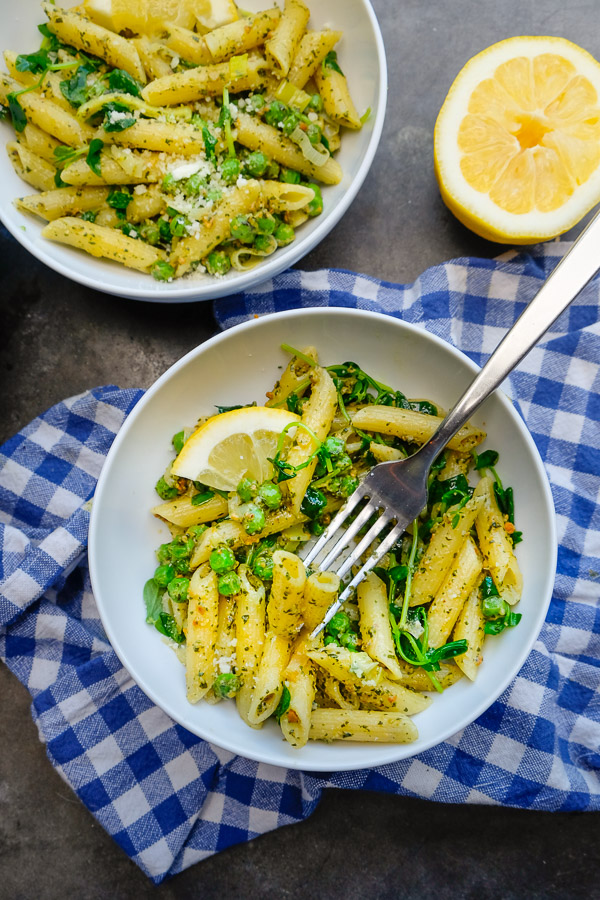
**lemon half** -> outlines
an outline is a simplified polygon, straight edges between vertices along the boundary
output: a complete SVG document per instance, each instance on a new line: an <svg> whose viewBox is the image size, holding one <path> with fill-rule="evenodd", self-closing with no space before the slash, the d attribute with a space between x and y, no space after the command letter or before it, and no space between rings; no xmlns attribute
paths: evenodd
<svg viewBox="0 0 600 900"><path fill-rule="evenodd" d="M485 239L505 243L530 243L555 237L574 226L600 199L600 64L584 49L560 37L522 36L498 42L471 59L457 76L441 109L435 126L434 145L435 172L444 202L462 223Z"/></svg>
<svg viewBox="0 0 600 900"><path fill-rule="evenodd" d="M261 482L273 478L273 467L269 460L275 455L280 434L289 425L298 422L301 417L284 409L261 407L247 407L220 414L212 418L195 431L186 442L172 466L172 473L177 476L200 482L214 488L227 491L234 491L243 477L247 476Z"/></svg>

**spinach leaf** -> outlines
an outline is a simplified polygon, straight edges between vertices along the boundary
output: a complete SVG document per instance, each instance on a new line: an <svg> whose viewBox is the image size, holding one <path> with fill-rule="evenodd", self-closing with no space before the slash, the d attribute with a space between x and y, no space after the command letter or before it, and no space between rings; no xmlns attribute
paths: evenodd
<svg viewBox="0 0 600 900"><path fill-rule="evenodd" d="M121 132L135 124L135 118L131 113L130 109L126 105L116 102L109 102L102 107L105 113L103 124L105 131L110 132Z"/></svg>
<svg viewBox="0 0 600 900"><path fill-rule="evenodd" d="M480 454L473 453L475 460L475 469L478 470L495 467L499 459L499 455L497 451L493 450L487 450Z"/></svg>
<svg viewBox="0 0 600 900"><path fill-rule="evenodd" d="M205 152L207 160L216 162L216 154L215 150L217 142L217 138L213 136L207 127L203 125L202 130L202 134L205 147Z"/></svg>
<svg viewBox="0 0 600 900"><path fill-rule="evenodd" d="M277 707L274 713L275 718L279 722L284 714L287 712L290 706L291 698L290 692L286 685L284 686L281 698Z"/></svg>
<svg viewBox="0 0 600 900"><path fill-rule="evenodd" d="M515 627L521 621L522 615L518 613L509 612L504 618L500 619L486 621L484 628L485 634L496 635L500 633L507 627Z"/></svg>
<svg viewBox="0 0 600 900"><path fill-rule="evenodd" d="M448 507L460 502L466 497L467 499L471 496L472 490L463 474L459 474L448 479L443 480L433 479L429 487L429 502L432 504L438 502L442 502Z"/></svg>
<svg viewBox="0 0 600 900"><path fill-rule="evenodd" d="M113 69L108 76L108 81L110 89L114 91L121 91L137 97L141 97L142 85L128 73L121 69Z"/></svg>
<svg viewBox="0 0 600 900"><path fill-rule="evenodd" d="M162 601L162 597L166 588L158 583L153 577L145 583L143 591L143 596L146 608L146 622L149 624L155 624L163 610Z"/></svg>
<svg viewBox="0 0 600 900"><path fill-rule="evenodd" d="M17 56L15 64L16 69L20 72L30 72L33 74L39 74L47 69L51 63L48 57L48 53L45 49L29 54L21 54Z"/></svg>
<svg viewBox="0 0 600 900"><path fill-rule="evenodd" d="M337 59L337 55L336 51L332 50L325 57L322 63L323 68L325 69L329 68L337 72L342 75L344 74L339 66Z"/></svg>
<svg viewBox="0 0 600 900"><path fill-rule="evenodd" d="M7 98L9 107L9 111L12 119L13 126L18 133L22 132L25 128L27 124L27 118L25 112L19 102L17 95L14 93L8 93Z"/></svg>
<svg viewBox="0 0 600 900"><path fill-rule="evenodd" d="M105 143L99 139L93 139L90 143L86 157L86 161L89 167L98 177L102 177L102 173L100 163L100 155Z"/></svg>
<svg viewBox="0 0 600 900"><path fill-rule="evenodd" d="M158 631L177 643L182 643L185 639L184 635L178 630L174 617L167 613L161 612L155 624Z"/></svg>
<svg viewBox="0 0 600 900"><path fill-rule="evenodd" d="M190 503L194 506L198 506L206 502L216 495L213 490L207 490L207 491L199 493L193 496Z"/></svg>
<svg viewBox="0 0 600 900"><path fill-rule="evenodd" d="M60 82L60 89L62 94L72 106L77 107L81 106L88 98L89 88L88 90L87 79L92 70L87 66L79 66L73 76L69 79L64 80Z"/></svg>

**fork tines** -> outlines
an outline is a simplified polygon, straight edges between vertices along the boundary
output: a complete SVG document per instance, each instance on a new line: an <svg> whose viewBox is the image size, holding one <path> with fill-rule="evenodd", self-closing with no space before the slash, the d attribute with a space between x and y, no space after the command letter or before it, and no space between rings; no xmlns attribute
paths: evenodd
<svg viewBox="0 0 600 900"><path fill-rule="evenodd" d="M394 523L390 531L374 549L367 560L339 596L337 601L328 611L323 621L312 633L310 637L316 637L350 595L355 587L389 550L402 534L404 528L383 505L372 497L366 498L367 492L364 486L360 486L337 513L321 537L311 549L304 560L306 567L316 560L319 569L334 572L341 578L349 572L373 543L390 524ZM343 551L347 548L348 544L377 512L381 512L366 533L347 556L343 557ZM338 539L322 559L318 559L352 513L365 498L366 502L354 519L342 532ZM339 560L339 565L335 567L335 560Z"/></svg>

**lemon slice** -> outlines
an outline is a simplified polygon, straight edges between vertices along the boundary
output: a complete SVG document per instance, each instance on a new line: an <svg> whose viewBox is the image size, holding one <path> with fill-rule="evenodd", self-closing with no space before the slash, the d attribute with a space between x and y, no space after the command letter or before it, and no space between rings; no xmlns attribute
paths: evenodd
<svg viewBox="0 0 600 900"><path fill-rule="evenodd" d="M246 475L260 482L273 478L273 465L267 460L275 455L279 436L286 426L299 421L300 416L280 408L247 407L220 414L212 418L195 431L186 442L172 466L172 474L199 482L226 492L235 490L242 478Z"/></svg>
<svg viewBox="0 0 600 900"><path fill-rule="evenodd" d="M434 146L435 170L444 202L462 223L486 239L506 243L530 243L555 237L575 225L600 199L600 64L588 52L561 37L514 37L495 44L471 59L457 76L440 111L435 127Z"/></svg>

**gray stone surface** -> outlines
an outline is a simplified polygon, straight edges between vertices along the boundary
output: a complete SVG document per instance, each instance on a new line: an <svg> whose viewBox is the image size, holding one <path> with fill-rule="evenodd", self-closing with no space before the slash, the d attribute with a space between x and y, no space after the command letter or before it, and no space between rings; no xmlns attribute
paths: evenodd
<svg viewBox="0 0 600 900"><path fill-rule="evenodd" d="M367 793L329 792L312 819L234 848L195 867L156 890L121 852L50 767L30 717L27 692L4 667L0 670L0 899L43 900L69 895L82 900L115 897L289 898L453 898L599 898L598 814L532 813L486 807L453 807ZM358 270L390 280L411 281L424 267L461 254L492 256L502 249L474 237L452 218L440 201L432 171L432 136L435 116L456 73L471 55L498 40L516 34L556 34L570 38L600 58L597 0L569 4L557 0L373 0L386 40L390 79L389 109L382 143L369 176L350 213L300 265L309 269L330 265ZM210 305L157 306L110 297L71 283L35 261L0 228L2 342L0 348L0 440L4 440L50 404L94 385L146 386L182 354L215 332Z"/></svg>

